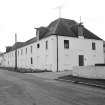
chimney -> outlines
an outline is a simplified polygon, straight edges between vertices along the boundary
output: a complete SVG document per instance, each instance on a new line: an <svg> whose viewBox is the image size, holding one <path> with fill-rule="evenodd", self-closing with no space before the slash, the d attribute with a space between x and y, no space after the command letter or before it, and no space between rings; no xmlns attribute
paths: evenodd
<svg viewBox="0 0 105 105"><path fill-rule="evenodd" d="M83 33L83 25L82 24L84 23L79 23L78 28L78 37L80 38L84 38Z"/></svg>
<svg viewBox="0 0 105 105"><path fill-rule="evenodd" d="M39 28L35 28L36 30L36 36L38 42L39 40Z"/></svg>

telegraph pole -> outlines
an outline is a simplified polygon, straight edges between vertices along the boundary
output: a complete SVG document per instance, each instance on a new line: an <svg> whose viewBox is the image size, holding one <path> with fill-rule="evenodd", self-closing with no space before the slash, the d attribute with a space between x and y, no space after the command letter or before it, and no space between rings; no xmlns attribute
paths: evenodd
<svg viewBox="0 0 105 105"><path fill-rule="evenodd" d="M80 24L81 22L81 15L80 17Z"/></svg>
<svg viewBox="0 0 105 105"><path fill-rule="evenodd" d="M57 71L58 73L59 71L59 43L58 45L59 41L58 43L59 39L57 34L56 36L56 40L57 52L57 66L56 64L57 68L56 67ZM58 9L59 21L60 21L62 10L63 6L59 6L54 9ZM59 23L59 22L58 21L58 23Z"/></svg>
<svg viewBox="0 0 105 105"><path fill-rule="evenodd" d="M17 40L17 33L15 33L15 69L17 72L17 50L16 46Z"/></svg>
<svg viewBox="0 0 105 105"><path fill-rule="evenodd" d="M15 44L17 41L17 33L15 33Z"/></svg>

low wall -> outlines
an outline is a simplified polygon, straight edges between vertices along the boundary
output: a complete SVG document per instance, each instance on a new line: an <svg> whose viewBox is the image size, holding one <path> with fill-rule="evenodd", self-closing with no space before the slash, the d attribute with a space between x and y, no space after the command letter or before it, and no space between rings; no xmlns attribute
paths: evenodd
<svg viewBox="0 0 105 105"><path fill-rule="evenodd" d="M100 79L105 79L105 66L100 66L102 67L98 66L86 66L82 67L74 67L72 73L73 76L83 77L87 78Z"/></svg>

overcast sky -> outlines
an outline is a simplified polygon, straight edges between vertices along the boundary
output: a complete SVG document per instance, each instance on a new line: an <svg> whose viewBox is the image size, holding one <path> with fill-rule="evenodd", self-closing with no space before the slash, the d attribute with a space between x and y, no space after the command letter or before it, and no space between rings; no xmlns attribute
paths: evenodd
<svg viewBox="0 0 105 105"><path fill-rule="evenodd" d="M46 26L51 22L59 17L59 13L57 8L55 7L62 6L62 10L61 15L62 18L72 19L78 22L79 22L79 18L81 15L84 26L97 35L101 38L105 40L105 4L104 0L0 0L0 51L5 51L5 47L8 46L13 45L15 41L15 32L16 32L18 37L18 41L25 41L35 36L35 31L34 27Z"/></svg>

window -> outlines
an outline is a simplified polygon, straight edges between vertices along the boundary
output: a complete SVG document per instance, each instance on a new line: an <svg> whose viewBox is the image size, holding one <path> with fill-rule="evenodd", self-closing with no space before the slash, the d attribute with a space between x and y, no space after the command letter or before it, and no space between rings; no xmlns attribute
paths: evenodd
<svg viewBox="0 0 105 105"><path fill-rule="evenodd" d="M26 49L26 55L27 53L27 47Z"/></svg>
<svg viewBox="0 0 105 105"><path fill-rule="evenodd" d="M33 60L31 56L31 64L33 64Z"/></svg>
<svg viewBox="0 0 105 105"><path fill-rule="evenodd" d="M46 49L48 49L48 41L46 41Z"/></svg>
<svg viewBox="0 0 105 105"><path fill-rule="evenodd" d="M69 40L64 40L64 47L65 49L69 49Z"/></svg>
<svg viewBox="0 0 105 105"><path fill-rule="evenodd" d="M32 52L32 46L30 46L31 50L31 54Z"/></svg>
<svg viewBox="0 0 105 105"><path fill-rule="evenodd" d="M92 42L92 50L95 50L96 48L95 44L96 43Z"/></svg>
<svg viewBox="0 0 105 105"><path fill-rule="evenodd" d="M23 53L23 49L21 49L21 56Z"/></svg>
<svg viewBox="0 0 105 105"><path fill-rule="evenodd" d="M18 57L19 55L19 50L18 52Z"/></svg>
<svg viewBox="0 0 105 105"><path fill-rule="evenodd" d="M40 46L40 44L37 44L37 48L41 47Z"/></svg>

